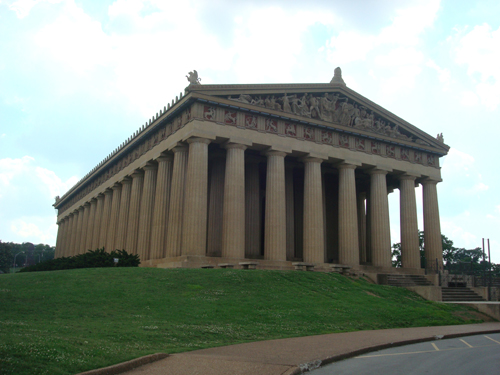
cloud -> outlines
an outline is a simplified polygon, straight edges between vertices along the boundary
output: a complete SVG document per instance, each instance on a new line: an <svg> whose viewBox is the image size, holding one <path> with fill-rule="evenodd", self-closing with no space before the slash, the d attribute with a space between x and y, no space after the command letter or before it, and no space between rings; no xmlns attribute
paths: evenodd
<svg viewBox="0 0 500 375"><path fill-rule="evenodd" d="M459 38L458 45L455 50L455 62L466 66L468 74L475 86L477 94L483 105L492 110L497 108L500 104L500 72L498 68L500 65L500 27L495 31L488 23L483 24L474 26L473 29L467 32L468 28L459 32Z"/></svg>
<svg viewBox="0 0 500 375"><path fill-rule="evenodd" d="M26 242L50 244L55 244L58 225L55 222L54 218L40 217L25 217L17 219L11 221L10 230L19 237L18 242Z"/></svg>
<svg viewBox="0 0 500 375"><path fill-rule="evenodd" d="M54 244L57 230L55 225L56 219L56 214L52 206L55 195L61 195L77 182L78 178L74 176L64 181L53 172L45 168L38 166L35 159L29 156L15 159L10 158L0 159L0 208L0 236L3 241L23 242L27 241L36 243L41 242Z"/></svg>
<svg viewBox="0 0 500 375"><path fill-rule="evenodd" d="M341 31L338 35L334 35L327 41L324 49L329 61L338 65L370 59L378 67L370 73L375 79L378 75L384 94L400 92L404 88L413 88L417 77L421 74L424 66L424 55L419 49L422 42L422 35L426 29L433 25L439 9L439 2L434 1L419 2L405 9L396 10L396 15L389 26L382 28L378 34L371 35L352 30ZM446 79L446 71L442 70L440 74L441 79ZM436 63L431 67L436 68Z"/></svg>
<svg viewBox="0 0 500 375"><path fill-rule="evenodd" d="M30 12L32 8L36 6L37 4L45 2L53 4L61 2L65 0L17 0L10 4L9 8L16 13L17 17L21 19L24 18L29 15Z"/></svg>

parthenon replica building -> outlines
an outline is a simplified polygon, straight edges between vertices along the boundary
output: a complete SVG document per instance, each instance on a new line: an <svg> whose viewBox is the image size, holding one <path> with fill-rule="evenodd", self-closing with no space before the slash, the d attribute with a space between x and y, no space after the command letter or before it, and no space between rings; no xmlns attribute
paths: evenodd
<svg viewBox="0 0 500 375"><path fill-rule="evenodd" d="M316 270L328 269L333 264L350 266L354 270L370 272L396 272L391 263L391 245L388 194L399 188L402 267L397 272L417 274L423 273L420 260L415 187L422 184L426 268L435 270L442 267L442 249L436 184L441 181L439 158L447 154L449 147L444 144L442 136L433 137L347 87L338 67L330 83L298 84L252 84L208 85L200 84L196 71L190 73L186 90L119 146L54 204L58 212L57 257L70 256L103 247L107 250L122 249L140 256L142 267L196 267L232 264L236 267L254 263L263 269L292 269L295 262L313 265Z"/></svg>

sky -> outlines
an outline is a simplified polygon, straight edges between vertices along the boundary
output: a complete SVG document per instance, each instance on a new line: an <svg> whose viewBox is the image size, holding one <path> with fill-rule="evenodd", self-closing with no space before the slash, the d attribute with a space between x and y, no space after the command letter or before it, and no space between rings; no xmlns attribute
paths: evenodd
<svg viewBox="0 0 500 375"><path fill-rule="evenodd" d="M54 197L65 192L187 86L186 74L196 68L203 84L270 83L328 83L339 65L347 86L433 136L443 132L445 142L452 148L441 161L443 182L438 185L442 233L452 240L456 247L473 248L481 246L481 238L490 238L493 263L500 263L500 175L498 171L499 147L494 140L500 137L500 2L484 0L400 0L254 1L66 0L0 0L0 241L55 244L57 230ZM391 242L399 242L399 190L390 194ZM420 226L423 230L421 188L416 191Z"/></svg>

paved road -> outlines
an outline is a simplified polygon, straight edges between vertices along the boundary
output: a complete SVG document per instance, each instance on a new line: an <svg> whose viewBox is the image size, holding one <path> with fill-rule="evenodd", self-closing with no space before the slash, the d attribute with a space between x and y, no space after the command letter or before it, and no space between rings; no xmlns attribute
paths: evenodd
<svg viewBox="0 0 500 375"><path fill-rule="evenodd" d="M408 375L419 374L490 375L500 375L500 333L483 335L469 336L461 338L434 341L398 347L375 352L331 364L311 372L311 375L331 375L354 374L361 375L366 374L375 375L379 374L390 375L403 374Z"/></svg>

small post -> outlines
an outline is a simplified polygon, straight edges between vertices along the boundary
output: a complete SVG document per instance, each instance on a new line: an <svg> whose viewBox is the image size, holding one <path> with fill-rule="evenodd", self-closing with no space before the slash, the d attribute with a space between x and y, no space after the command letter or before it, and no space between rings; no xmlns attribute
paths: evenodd
<svg viewBox="0 0 500 375"><path fill-rule="evenodd" d="M488 291L488 301L491 301L491 295L492 277L491 265L490 248L490 242L488 237L487 241L488 249Z"/></svg>

